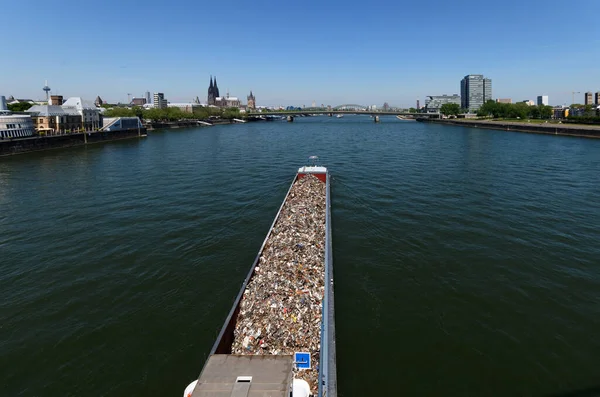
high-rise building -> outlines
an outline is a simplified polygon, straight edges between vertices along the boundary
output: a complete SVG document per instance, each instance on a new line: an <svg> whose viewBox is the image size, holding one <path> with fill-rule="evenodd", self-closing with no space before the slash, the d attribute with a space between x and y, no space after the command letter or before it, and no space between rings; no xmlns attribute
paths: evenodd
<svg viewBox="0 0 600 397"><path fill-rule="evenodd" d="M585 94L584 101L584 105L591 105L593 104L592 99L592 92L586 92Z"/></svg>
<svg viewBox="0 0 600 397"><path fill-rule="evenodd" d="M418 98L416 101L416 109L419 110L420 108L420 101Z"/></svg>
<svg viewBox="0 0 600 397"><path fill-rule="evenodd" d="M466 75L461 81L461 107L470 111L476 111L487 101L492 99L492 80L484 77L483 75Z"/></svg>
<svg viewBox="0 0 600 397"><path fill-rule="evenodd" d="M549 100L547 95L537 96L537 106L541 106L543 105L548 106L549 104Z"/></svg>
<svg viewBox="0 0 600 397"><path fill-rule="evenodd" d="M155 108L164 109L162 108L167 108L167 101L164 97L164 93L154 93L153 102L153 107Z"/></svg>
<svg viewBox="0 0 600 397"><path fill-rule="evenodd" d="M600 105L600 91L595 93L595 105Z"/></svg>
<svg viewBox="0 0 600 397"><path fill-rule="evenodd" d="M151 95L149 91L146 91L145 94L146 104L150 104L151 102Z"/></svg>

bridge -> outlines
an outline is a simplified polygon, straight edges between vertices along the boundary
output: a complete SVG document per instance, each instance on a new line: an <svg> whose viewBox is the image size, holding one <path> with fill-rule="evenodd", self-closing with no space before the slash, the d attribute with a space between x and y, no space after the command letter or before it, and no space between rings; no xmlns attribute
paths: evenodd
<svg viewBox="0 0 600 397"><path fill-rule="evenodd" d="M404 111L388 111L366 110L335 110L330 110L307 110L309 109L293 110L265 111L259 112L255 111L246 113L247 116L256 116L277 115L286 116L323 114L327 115L342 114L359 114L383 116L385 115L418 117L431 118L440 118L440 114L412 113Z"/></svg>

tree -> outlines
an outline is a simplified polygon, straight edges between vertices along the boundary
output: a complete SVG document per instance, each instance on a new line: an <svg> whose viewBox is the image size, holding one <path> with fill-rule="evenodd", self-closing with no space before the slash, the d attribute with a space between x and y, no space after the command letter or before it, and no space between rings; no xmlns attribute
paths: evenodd
<svg viewBox="0 0 600 397"><path fill-rule="evenodd" d="M7 104L8 110L15 112L22 112L27 110L32 107L32 104L31 104L27 102L20 102L13 104Z"/></svg>
<svg viewBox="0 0 600 397"><path fill-rule="evenodd" d="M545 105L542 105L538 108L540 108L540 118L545 119L549 119L553 117L554 111L552 107L552 106Z"/></svg>
<svg viewBox="0 0 600 397"><path fill-rule="evenodd" d="M460 105L459 105L455 103L445 103L447 104L443 104L440 108L440 112L446 116L455 115L455 116L459 114L460 110Z"/></svg>
<svg viewBox="0 0 600 397"><path fill-rule="evenodd" d="M415 108L411 107L410 109L409 107L409 113L417 113L417 110Z"/></svg>

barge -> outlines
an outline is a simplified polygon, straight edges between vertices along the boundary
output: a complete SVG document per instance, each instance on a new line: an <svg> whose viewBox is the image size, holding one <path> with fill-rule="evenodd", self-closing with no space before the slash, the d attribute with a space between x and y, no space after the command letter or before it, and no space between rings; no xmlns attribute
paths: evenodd
<svg viewBox="0 0 600 397"><path fill-rule="evenodd" d="M306 397L310 396L337 397L336 355L330 193L330 176L326 167L316 165L317 157L311 156L312 165L299 168L235 300L199 377L184 390L184 397L230 396L235 397L255 396Z"/></svg>

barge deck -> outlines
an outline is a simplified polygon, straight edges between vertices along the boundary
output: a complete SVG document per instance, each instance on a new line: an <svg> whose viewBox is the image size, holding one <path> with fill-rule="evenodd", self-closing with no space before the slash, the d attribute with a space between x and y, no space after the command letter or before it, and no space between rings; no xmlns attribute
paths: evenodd
<svg viewBox="0 0 600 397"><path fill-rule="evenodd" d="M184 397L233 396L259 396L306 397L310 395L337 397L332 252L331 247L330 180L327 168L313 165L299 168L270 229L246 278L198 379L186 388Z"/></svg>

